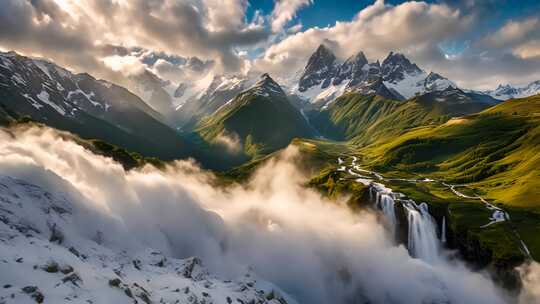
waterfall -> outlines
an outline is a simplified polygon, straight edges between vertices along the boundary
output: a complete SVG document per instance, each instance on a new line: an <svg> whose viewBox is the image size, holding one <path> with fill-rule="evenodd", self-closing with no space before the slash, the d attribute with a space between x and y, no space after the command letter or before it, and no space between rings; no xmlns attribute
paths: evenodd
<svg viewBox="0 0 540 304"><path fill-rule="evenodd" d="M377 193L376 203L378 208L383 212L387 219L394 234L396 226L397 223L395 211L395 201L390 194L381 193Z"/></svg>
<svg viewBox="0 0 540 304"><path fill-rule="evenodd" d="M370 194L370 198L374 197L373 196L373 192L375 192L375 204L378 209L381 210L389 224L391 230L394 235L395 233L397 224L397 220L395 210L395 199L391 190L385 187L381 184L375 184L371 186L369 192Z"/></svg>
<svg viewBox="0 0 540 304"><path fill-rule="evenodd" d="M414 201L410 200L403 203L407 213L409 227L408 236L408 247L410 252L413 257L421 259L429 263L437 262L439 258L439 240L436 233L437 230L435 222L429 213L428 207L426 203L422 203L418 206Z"/></svg>
<svg viewBox="0 0 540 304"><path fill-rule="evenodd" d="M446 227L445 218L443 218L441 238L440 241L437 234L437 226L429 211L427 203L416 204L413 200L405 200L405 195L401 193L396 192L382 184L366 178L356 180L369 186L369 196L370 200L375 201L375 205L383 214L389 225L394 237L396 236L397 222L395 207L395 203L400 203L405 210L408 223L408 248L411 256L422 260L429 263L437 262L440 258L440 242L446 242ZM349 173L356 177L360 175L349 169ZM373 173L379 180L385 180L381 175ZM352 166L355 166L357 158L353 156ZM355 170L362 170L359 167Z"/></svg>
<svg viewBox="0 0 540 304"><path fill-rule="evenodd" d="M446 243L447 242L446 235L446 220L444 215L442 219L441 234L441 241L442 243Z"/></svg>

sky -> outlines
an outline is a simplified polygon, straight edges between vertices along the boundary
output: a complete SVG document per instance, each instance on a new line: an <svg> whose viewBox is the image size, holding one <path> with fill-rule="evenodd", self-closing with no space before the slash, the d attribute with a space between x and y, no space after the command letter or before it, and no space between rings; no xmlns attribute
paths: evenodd
<svg viewBox="0 0 540 304"><path fill-rule="evenodd" d="M12 50L27 55L47 58L77 72L88 72L98 77L119 82L128 75L148 70L165 79L175 82L190 81L210 71L216 74L269 73L278 78L287 78L303 68L307 60L320 43L331 45L336 55L343 59L360 51L364 52L370 61L381 60L391 51L400 51L424 69L442 74L465 88L488 89L507 83L521 85L540 79L540 1L483 0L395 1L339 0L66 0L0 0L0 50Z"/></svg>

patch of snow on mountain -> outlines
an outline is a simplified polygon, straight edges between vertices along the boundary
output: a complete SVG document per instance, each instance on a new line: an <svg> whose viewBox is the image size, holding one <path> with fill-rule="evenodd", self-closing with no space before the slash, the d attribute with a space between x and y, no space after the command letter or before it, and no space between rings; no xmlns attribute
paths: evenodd
<svg viewBox="0 0 540 304"><path fill-rule="evenodd" d="M429 91L441 91L445 90L449 88L457 88L457 85L453 82L445 78L440 78L428 83L426 83L426 90Z"/></svg>
<svg viewBox="0 0 540 304"><path fill-rule="evenodd" d="M16 73L12 75L11 78L14 81L18 84L23 85L21 86L26 86L27 84L27 82L18 74Z"/></svg>
<svg viewBox="0 0 540 304"><path fill-rule="evenodd" d="M33 98L28 94L23 94L22 96L26 98L26 100L28 100L33 107L39 110L40 109L44 106L40 104Z"/></svg>
<svg viewBox="0 0 540 304"><path fill-rule="evenodd" d="M46 74L48 78L52 80L53 78L50 73L49 69L46 65L46 63L40 60L33 60L33 63L42 71Z"/></svg>
<svg viewBox="0 0 540 304"><path fill-rule="evenodd" d="M90 102L93 106L97 106L102 107L102 105L98 102L94 101L93 98L95 96L94 92L87 93L81 90L82 89L78 89L74 91L70 91L67 96L67 99L70 100L73 96L74 95L79 95L79 94L84 96L88 102Z"/></svg>
<svg viewBox="0 0 540 304"><path fill-rule="evenodd" d="M396 82L383 81L383 84L389 88L395 90L405 98L410 98L414 96L418 93L422 92L425 90L424 86L424 82L427 76L428 75L424 72L413 75L405 75L402 81Z"/></svg>
<svg viewBox="0 0 540 304"><path fill-rule="evenodd" d="M38 100L39 99L44 103L48 105L54 109L57 112L63 116L65 116L66 112L64 108L51 101L50 101L48 92L47 92L44 90L42 90L37 96Z"/></svg>
<svg viewBox="0 0 540 304"><path fill-rule="evenodd" d="M8 58L2 55L5 55L0 53L0 67L7 68L5 69L10 69L13 65L9 58Z"/></svg>

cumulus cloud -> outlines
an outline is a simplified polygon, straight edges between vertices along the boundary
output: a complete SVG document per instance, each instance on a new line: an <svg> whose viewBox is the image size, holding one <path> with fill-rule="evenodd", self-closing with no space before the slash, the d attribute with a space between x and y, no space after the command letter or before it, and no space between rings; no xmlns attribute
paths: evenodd
<svg viewBox="0 0 540 304"><path fill-rule="evenodd" d="M103 63L113 71L120 72L126 75L139 74L145 70L145 66L141 63L137 57L129 55L125 56L114 55L108 56L103 58Z"/></svg>
<svg viewBox="0 0 540 304"><path fill-rule="evenodd" d="M282 30L286 24L292 20L296 16L296 12L303 7L313 4L313 0L277 0L275 6L271 15L271 27L274 32L278 32Z"/></svg>
<svg viewBox="0 0 540 304"><path fill-rule="evenodd" d="M512 47L518 44L520 44L531 39L540 38L540 20L536 17L520 21L509 21L498 30L484 39L485 43L490 46L499 48L504 47Z"/></svg>
<svg viewBox="0 0 540 304"><path fill-rule="evenodd" d="M160 171L150 166L127 172L118 164L107 158L95 155L53 130L40 128L23 128L10 132L0 129L0 164L1 174L23 179L51 190L62 189L75 207L82 206L96 212L76 213L75 223L85 223L74 230L87 230L84 235L96 235L95 229L107 228L108 233L102 236L104 246L134 254L139 250L149 247L175 257L199 256L214 271L225 277L234 277L250 267L256 275L274 283L302 303L356 303L360 302L389 303L505 303L505 298L489 279L481 274L469 271L460 262L446 260L432 264L411 258L404 246L396 246L386 230L370 212L353 213L345 206L344 199L338 202L328 201L317 192L304 187L305 177L295 166L300 160L295 149L288 149L278 158L265 164L246 185L217 186L214 176L189 161L179 161ZM96 221L90 214L100 213L109 220Z"/></svg>
<svg viewBox="0 0 540 304"><path fill-rule="evenodd" d="M112 54L102 54L110 50L109 45L121 45L125 47L139 47L156 51L163 51L188 57L197 56L208 59L217 59L223 70L239 70L243 63L235 53L235 47L252 45L265 40L269 35L269 31L259 24L245 22L244 17L247 4L247 0L234 0L220 1L210 0L176 1L171 0L99 1L87 0L77 1L69 0L65 1L45 0L31 1L7 0L2 3L0 14L0 45L4 48L17 50L28 54L49 57L60 63L83 71L100 72L99 68L104 67L101 58Z"/></svg>

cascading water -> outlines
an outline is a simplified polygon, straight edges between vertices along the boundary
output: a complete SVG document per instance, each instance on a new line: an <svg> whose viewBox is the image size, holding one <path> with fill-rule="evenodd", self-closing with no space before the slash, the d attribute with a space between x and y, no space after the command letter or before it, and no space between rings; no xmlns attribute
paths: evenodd
<svg viewBox="0 0 540 304"><path fill-rule="evenodd" d="M398 221L396 214L396 203L400 203L406 211L408 224L408 246L411 256L421 259L429 263L437 262L440 258L440 241L437 236L437 226L434 219L430 214L427 203L416 204L413 200L404 200L404 194L394 192L383 184L374 182L371 178L365 177L353 171L360 170L356 164L357 158L353 156L352 167L347 170L352 176L360 177L355 180L369 186L369 193L370 199L375 201L375 206L382 212L386 219L394 236L396 236L396 232ZM445 219L443 219L443 226L441 236L441 241L446 242ZM361 170L373 175L379 180L385 180L381 175L367 170ZM343 160L339 159L339 164L344 164Z"/></svg>
<svg viewBox="0 0 540 304"><path fill-rule="evenodd" d="M390 227L391 232L395 236L398 222L396 214L396 202L403 196L399 193L392 192L392 190L379 183L370 182L370 198L375 201L375 206L382 212Z"/></svg>
<svg viewBox="0 0 540 304"><path fill-rule="evenodd" d="M395 201L391 195L390 194L377 192L376 195L376 206L382 211L389 223L393 233L395 232L396 225L397 223L395 211Z"/></svg>
<svg viewBox="0 0 540 304"><path fill-rule="evenodd" d="M443 215L441 229L441 241L442 243L446 243L447 242L446 235L446 219Z"/></svg>
<svg viewBox="0 0 540 304"><path fill-rule="evenodd" d="M412 256L423 260L430 263L437 262L439 259L439 240L437 237L437 228L435 222L429 212L427 204L423 203L417 205L414 201L410 200L403 203L407 214L409 228L408 233L408 247Z"/></svg>

